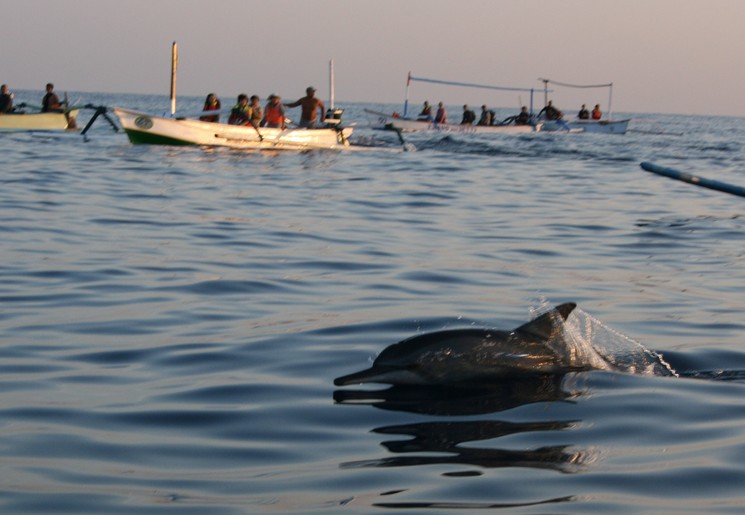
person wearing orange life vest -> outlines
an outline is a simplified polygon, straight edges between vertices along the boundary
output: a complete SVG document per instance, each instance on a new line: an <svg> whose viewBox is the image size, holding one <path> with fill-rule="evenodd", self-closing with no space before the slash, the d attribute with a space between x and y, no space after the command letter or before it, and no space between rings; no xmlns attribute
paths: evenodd
<svg viewBox="0 0 745 515"><path fill-rule="evenodd" d="M602 116L602 115L599 104L596 104L592 111L591 116L593 120L600 120Z"/></svg>
<svg viewBox="0 0 745 515"><path fill-rule="evenodd" d="M284 107L279 96L272 93L268 98L269 102L265 105L264 116L261 122L261 126L273 128L285 128L285 112Z"/></svg>
<svg viewBox="0 0 745 515"><path fill-rule="evenodd" d="M248 95L244 94L240 94L237 98L237 103L232 109L228 120L228 124L237 125L250 125L252 112L251 108L248 104Z"/></svg>

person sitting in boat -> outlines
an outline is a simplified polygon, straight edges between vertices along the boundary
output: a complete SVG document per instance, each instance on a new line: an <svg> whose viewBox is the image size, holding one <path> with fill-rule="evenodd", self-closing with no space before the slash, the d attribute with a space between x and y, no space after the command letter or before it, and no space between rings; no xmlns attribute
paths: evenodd
<svg viewBox="0 0 745 515"><path fill-rule="evenodd" d="M531 121L531 117L529 112L526 106L522 106L519 114L515 117L515 125L528 125Z"/></svg>
<svg viewBox="0 0 745 515"><path fill-rule="evenodd" d="M438 103L438 108L434 120L436 124L447 124L447 114L446 110L442 101Z"/></svg>
<svg viewBox="0 0 745 515"><path fill-rule="evenodd" d="M0 114L6 114L10 113L14 110L13 101L13 94L8 92L8 88L6 84L2 84L0 87Z"/></svg>
<svg viewBox="0 0 745 515"><path fill-rule="evenodd" d="M463 125L472 125L475 120L475 115L474 111L469 109L467 105L463 105L463 117L461 123Z"/></svg>
<svg viewBox="0 0 745 515"><path fill-rule="evenodd" d="M51 83L46 83L46 93L42 100L42 112L63 112L63 106L60 101L58 96L54 91L54 85Z"/></svg>
<svg viewBox="0 0 745 515"><path fill-rule="evenodd" d="M493 124L495 114L494 111L488 110L486 105L481 105L481 113L480 118L477 125L482 126L489 126Z"/></svg>
<svg viewBox="0 0 745 515"><path fill-rule="evenodd" d="M596 104L591 113L592 120L600 120L602 116L602 112L601 112L599 104Z"/></svg>
<svg viewBox="0 0 745 515"><path fill-rule="evenodd" d="M590 113L587 109L585 104L582 104L581 108L578 113L577 118L581 120L585 120L589 119L590 115Z"/></svg>
<svg viewBox="0 0 745 515"><path fill-rule="evenodd" d="M228 124L237 125L251 125L251 117L252 113L251 108L248 104L249 98L247 94L240 94L237 98L237 103L232 109L228 120Z"/></svg>
<svg viewBox="0 0 745 515"><path fill-rule="evenodd" d="M221 108L221 102L214 93L209 93L206 98L203 108L203 111L219 111ZM210 122L219 123L219 113L214 115L204 115L199 118L202 121Z"/></svg>
<svg viewBox="0 0 745 515"><path fill-rule="evenodd" d="M261 126L273 128L285 128L285 112L284 107L281 102L281 98L277 95L271 94L268 99L268 103L266 105L263 118L261 121Z"/></svg>
<svg viewBox="0 0 745 515"><path fill-rule="evenodd" d="M538 113L538 118L543 114L546 120L559 120L563 118L563 114L558 108L554 107L551 100L549 100L546 106Z"/></svg>
<svg viewBox="0 0 745 515"><path fill-rule="evenodd" d="M257 95L253 95L250 97L250 101L249 105L252 111L251 120L252 125L256 127L260 126L261 121L263 118L263 111L260 105L260 99Z"/></svg>
<svg viewBox="0 0 745 515"><path fill-rule="evenodd" d="M433 121L432 112L432 107L428 101L424 101L423 107L422 111L418 115L417 119L423 121Z"/></svg>
<svg viewBox="0 0 745 515"><path fill-rule="evenodd" d="M322 101L314 96L316 91L314 87L308 87L306 90L306 96L301 98L294 102L284 104L285 107L294 107L301 106L301 118L298 126L306 128L316 128L317 124L318 115L320 112L320 119L325 120L325 107Z"/></svg>

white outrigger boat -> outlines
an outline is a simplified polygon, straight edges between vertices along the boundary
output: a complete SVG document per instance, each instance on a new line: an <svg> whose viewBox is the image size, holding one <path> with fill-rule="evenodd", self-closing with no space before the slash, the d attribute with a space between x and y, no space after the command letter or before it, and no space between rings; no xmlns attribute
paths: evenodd
<svg viewBox="0 0 745 515"><path fill-rule="evenodd" d="M177 42L172 43L171 94L171 117L160 116L118 107L112 109L131 142L135 144L218 146L251 150L289 150L338 149L348 147L353 129L340 127L342 109L333 109L333 62L330 63L331 107L326 114L325 127L316 129L256 127L252 125L236 125L211 122L176 116L176 73L178 62ZM220 114L216 111L199 112L196 116Z"/></svg>
<svg viewBox="0 0 745 515"><path fill-rule="evenodd" d="M224 124L191 119L160 116L114 107L113 111L130 141L135 144L221 146L241 149L260 150L290 150L335 149L347 147L353 129L336 127L312 129L296 128L285 129Z"/></svg>
<svg viewBox="0 0 745 515"><path fill-rule="evenodd" d="M514 124L496 125L454 124L438 124L433 121L404 118L369 109L364 109L372 120L373 128L378 129L406 132L435 132L469 134L481 133L496 134L510 134L535 132L540 130L542 124L528 125L518 125Z"/></svg>
<svg viewBox="0 0 745 515"><path fill-rule="evenodd" d="M593 133L614 134L626 134L630 118L620 119L612 119L612 105L613 83L590 85L578 85L565 83L542 78L538 80L544 81L544 103L548 103L547 93L549 83L559 86L584 89L587 88L609 88L609 95L607 116L598 120L573 118L557 120L545 120L543 126L543 131L563 131Z"/></svg>
<svg viewBox="0 0 745 515"><path fill-rule="evenodd" d="M374 129L392 130L400 132L438 132L472 134L480 133L493 134L508 134L536 132L541 130L542 124L534 122L533 114L533 98L534 88L518 88L467 83L439 80L412 76L410 71L407 77L405 102L402 116L396 113L390 115L377 111L364 109L371 119L371 124ZM495 90L502 91L525 92L530 93L530 103L531 123L522 125L513 122L507 123L496 123L492 125L462 124L453 123L439 124L431 120L425 120L408 117L409 87L412 81L454 86Z"/></svg>
<svg viewBox="0 0 745 515"><path fill-rule="evenodd" d="M79 111L75 108L64 112L25 113L21 112L4 114L0 115L0 132L6 132L39 131L62 131L76 128L75 120Z"/></svg>

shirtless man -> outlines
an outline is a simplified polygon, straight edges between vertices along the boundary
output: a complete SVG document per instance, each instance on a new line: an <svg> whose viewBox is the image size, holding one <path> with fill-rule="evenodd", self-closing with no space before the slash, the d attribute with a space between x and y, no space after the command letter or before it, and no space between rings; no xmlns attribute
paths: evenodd
<svg viewBox="0 0 745 515"><path fill-rule="evenodd" d="M315 97L315 89L309 86L306 90L306 96L301 98L295 102L291 103L285 103L285 107L295 107L300 106L302 107L301 118L299 124L300 127L309 128L315 128L317 120L317 113L320 113L320 119L323 120L325 116L325 107L322 101Z"/></svg>

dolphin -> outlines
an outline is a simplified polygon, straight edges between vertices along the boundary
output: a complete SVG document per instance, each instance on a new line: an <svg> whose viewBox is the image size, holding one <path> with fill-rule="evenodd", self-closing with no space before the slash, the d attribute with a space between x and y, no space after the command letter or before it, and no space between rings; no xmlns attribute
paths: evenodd
<svg viewBox="0 0 745 515"><path fill-rule="evenodd" d="M565 303L511 331L480 328L457 329L438 331L414 336L392 345L383 350L368 369L336 378L333 382L337 387L363 383L379 383L397 385L437 385L466 384L470 382L494 380L504 376L527 374L559 374L591 368L575 360L563 335L564 322L575 307L575 303Z"/></svg>

